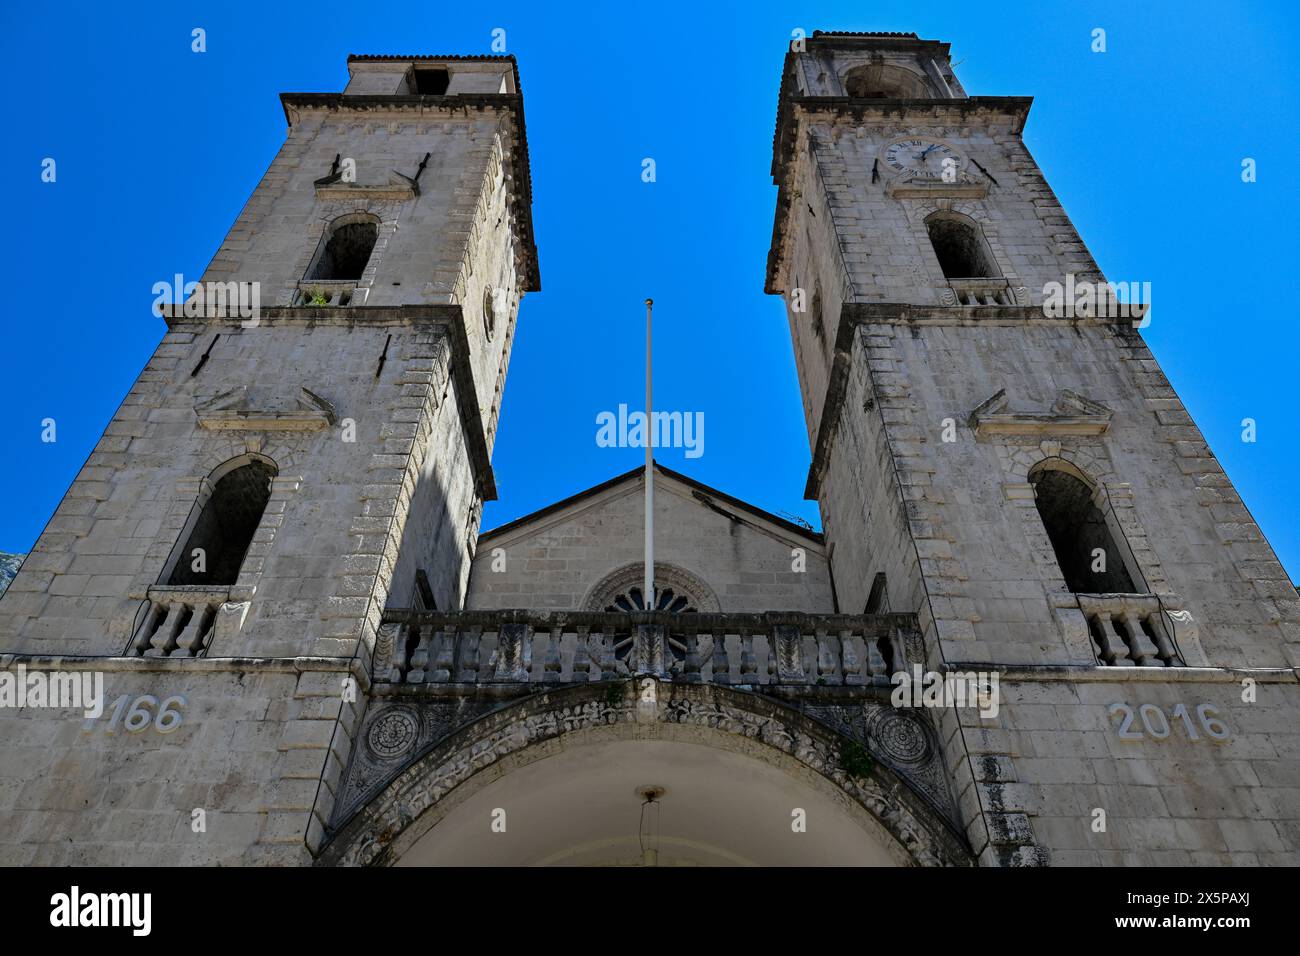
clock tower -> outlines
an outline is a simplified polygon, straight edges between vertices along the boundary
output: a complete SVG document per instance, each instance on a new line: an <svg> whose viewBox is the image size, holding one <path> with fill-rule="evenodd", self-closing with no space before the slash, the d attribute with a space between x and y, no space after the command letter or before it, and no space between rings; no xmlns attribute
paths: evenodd
<svg viewBox="0 0 1300 956"><path fill-rule="evenodd" d="M1141 338L1146 311L1117 306L1113 292L1022 140L1030 97L968 95L952 71L948 44L905 33L817 33L786 54L772 161L778 197L765 289L786 301L812 455L806 494L819 502L842 612L917 612L927 670L977 672L996 679L997 716L949 701L931 710L972 850L991 865L1294 862L1296 790L1246 797L1240 787L1286 786L1280 764L1245 770L1246 755L1282 757L1273 728L1297 726L1300 605L1285 572ZM1061 287L1090 293L1060 307Z"/></svg>

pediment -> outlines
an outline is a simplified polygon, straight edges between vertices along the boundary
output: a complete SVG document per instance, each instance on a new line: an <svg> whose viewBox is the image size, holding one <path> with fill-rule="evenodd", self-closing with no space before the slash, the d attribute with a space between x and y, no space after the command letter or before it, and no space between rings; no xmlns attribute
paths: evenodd
<svg viewBox="0 0 1300 956"><path fill-rule="evenodd" d="M294 391L268 386L239 386L222 392L195 405L195 411L200 427L215 430L314 431L330 427L338 420L335 410L330 402L303 386Z"/></svg>
<svg viewBox="0 0 1300 956"><path fill-rule="evenodd" d="M973 410L968 418L968 423L979 438L995 435L1028 436L1101 435L1107 431L1114 412L1103 404L1087 398L1069 389L1061 389L1050 408L1040 411L1012 410L1005 389L1001 389Z"/></svg>

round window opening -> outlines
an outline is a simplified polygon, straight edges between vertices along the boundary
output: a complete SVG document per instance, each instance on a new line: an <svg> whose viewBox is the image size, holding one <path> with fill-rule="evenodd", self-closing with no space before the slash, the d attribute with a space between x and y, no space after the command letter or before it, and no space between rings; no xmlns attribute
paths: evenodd
<svg viewBox="0 0 1300 956"><path fill-rule="evenodd" d="M698 613L697 601L690 595L680 589L670 586L655 588L655 597L652 607L647 608L644 598L644 589L640 586L632 586L614 595L604 610L608 612L632 613L650 610L679 614ZM686 653L685 633L670 631L667 637L668 649L675 661L684 661ZM629 634L615 639L614 651L617 660L626 660L634 643L633 636Z"/></svg>

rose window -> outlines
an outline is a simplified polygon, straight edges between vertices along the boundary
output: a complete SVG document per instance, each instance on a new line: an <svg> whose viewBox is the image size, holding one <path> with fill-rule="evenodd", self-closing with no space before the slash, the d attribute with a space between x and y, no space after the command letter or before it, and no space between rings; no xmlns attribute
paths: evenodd
<svg viewBox="0 0 1300 956"><path fill-rule="evenodd" d="M672 613L698 613L697 602L691 595L671 586L655 589L654 605L650 610ZM605 608L607 612L633 613L647 610L644 598L644 592L642 586L631 586L616 594ZM670 630L667 637L668 650L676 661L684 660L686 651L684 635ZM634 643L634 635L628 634L615 639L614 650L616 658L620 660L626 659Z"/></svg>

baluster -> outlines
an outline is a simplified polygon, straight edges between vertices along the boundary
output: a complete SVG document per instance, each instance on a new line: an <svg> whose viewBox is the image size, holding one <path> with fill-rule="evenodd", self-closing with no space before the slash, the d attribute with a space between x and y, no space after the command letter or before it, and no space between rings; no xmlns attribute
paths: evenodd
<svg viewBox="0 0 1300 956"><path fill-rule="evenodd" d="M203 639L203 633L199 632L203 624L203 612L208 608L201 604L197 607L186 605L190 611L190 617L174 639L171 649L164 651L166 657L186 657L186 650Z"/></svg>
<svg viewBox="0 0 1300 956"><path fill-rule="evenodd" d="M1165 666L1165 662L1159 658L1157 648L1141 625L1141 619L1137 612L1131 609L1126 609L1121 613L1129 634L1129 641L1135 663L1139 666L1150 667L1156 667Z"/></svg>
<svg viewBox="0 0 1300 956"><path fill-rule="evenodd" d="M174 646L168 656L177 657L196 657L202 648L204 636L207 629L204 625L208 622L209 612L209 606L205 603L194 607L190 619L177 638Z"/></svg>
<svg viewBox="0 0 1300 956"><path fill-rule="evenodd" d="M1094 637L1099 646L1101 660L1110 666L1126 667L1133 666L1134 662L1128 658L1128 648L1118 634L1114 626L1110 612L1100 609L1092 620L1096 625Z"/></svg>
<svg viewBox="0 0 1300 956"><path fill-rule="evenodd" d="M180 619L185 609L185 605L178 601L169 603L165 618L149 639L148 644L143 653L144 657L158 657L167 656L172 645L171 638L174 631L178 628Z"/></svg>
<svg viewBox="0 0 1300 956"><path fill-rule="evenodd" d="M576 634L571 671L571 679L575 682L587 682L590 678L590 669L592 658L589 649L589 625L578 625L576 629Z"/></svg>
<svg viewBox="0 0 1300 956"><path fill-rule="evenodd" d="M748 627L742 627L739 632L741 648L740 653L740 684L745 685L756 684L758 671L756 659L753 650L753 636Z"/></svg>
<svg viewBox="0 0 1300 956"><path fill-rule="evenodd" d="M454 630L439 630L431 639L436 641L437 650L434 661L434 669L427 679L434 682L444 682L452 680L456 636Z"/></svg>
<svg viewBox="0 0 1300 956"><path fill-rule="evenodd" d="M1153 614L1148 620L1151 624L1160 659L1168 666L1180 666L1181 663L1165 629L1162 621Z"/></svg>
<svg viewBox="0 0 1300 956"><path fill-rule="evenodd" d="M776 643L773 632L770 628L763 636L765 648L765 668L768 684L775 684L779 682Z"/></svg>
<svg viewBox="0 0 1300 956"><path fill-rule="evenodd" d="M617 638L616 633L607 632L602 630L600 634L600 658L601 680L613 680L619 677L617 670L617 661L614 648Z"/></svg>
<svg viewBox="0 0 1300 956"><path fill-rule="evenodd" d="M697 629L685 633L685 655L683 671L683 681L690 683L702 683L700 644L701 637Z"/></svg>
<svg viewBox="0 0 1300 956"><path fill-rule="evenodd" d="M727 636L724 630L714 629L712 636L712 662L711 682L716 684L727 685L731 684L730 667L730 659L727 652L726 641Z"/></svg>
<svg viewBox="0 0 1300 956"><path fill-rule="evenodd" d="M430 677L428 666L431 647L435 637L432 627L416 624L403 629L402 655L407 658L405 662L407 668L404 682L410 684L422 684Z"/></svg>
<svg viewBox="0 0 1300 956"><path fill-rule="evenodd" d="M525 654L527 662L527 669L528 675L526 680L533 683L543 683L545 679L545 650L539 655L535 655L533 651L537 633L531 627L525 640Z"/></svg>
<svg viewBox="0 0 1300 956"><path fill-rule="evenodd" d="M829 685L837 685L843 682L839 670L839 662L830 638L822 625L815 628L815 639L817 650L817 665L819 682Z"/></svg>
<svg viewBox="0 0 1300 956"><path fill-rule="evenodd" d="M864 645L867 655L867 664L871 684L879 686L889 685L890 681L889 669L881 645L887 642L887 635L876 636L868 633L864 637Z"/></svg>
<svg viewBox="0 0 1300 956"><path fill-rule="evenodd" d="M860 662L854 645L855 637L851 629L845 627L839 633L841 663L843 671L843 684L848 685L862 685L864 681L861 673Z"/></svg>
<svg viewBox="0 0 1300 956"><path fill-rule="evenodd" d="M901 672L907 672L907 658L904 634L900 627L893 627L890 632L888 642L890 654L889 669L890 675Z"/></svg>
<svg viewBox="0 0 1300 956"><path fill-rule="evenodd" d="M562 626L553 623L548 636L544 664L543 682L554 683L561 681L561 674L560 640L562 633Z"/></svg>
<svg viewBox="0 0 1300 956"><path fill-rule="evenodd" d="M149 642L156 629L155 624L160 625L165 613L161 605L150 598L146 613L143 618L139 629L133 638L130 650L130 654L134 656L142 656L149 646Z"/></svg>

